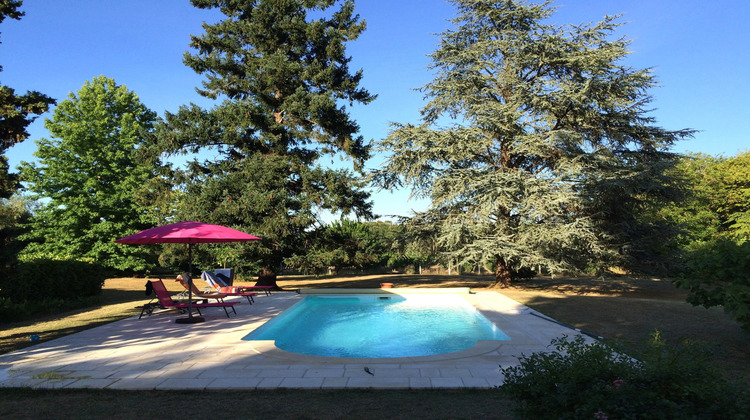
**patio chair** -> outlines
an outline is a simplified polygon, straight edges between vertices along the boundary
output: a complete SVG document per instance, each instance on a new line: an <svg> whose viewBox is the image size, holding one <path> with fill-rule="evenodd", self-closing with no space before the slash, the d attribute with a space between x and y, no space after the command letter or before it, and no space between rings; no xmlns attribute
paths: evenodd
<svg viewBox="0 0 750 420"><path fill-rule="evenodd" d="M202 291L196 286L194 281L187 281L191 279L188 274L182 274L177 276L176 280L184 287L186 291L192 291L192 297L206 300L209 299L214 299L220 302L224 302L224 298L230 295L220 293L206 292ZM235 307L231 309L236 313Z"/></svg>
<svg viewBox="0 0 750 420"><path fill-rule="evenodd" d="M232 286L227 286L223 285L214 273L209 271L204 271L201 275L201 279L211 286L215 288L218 292L227 296L241 296L246 298L251 305L254 301L254 296L257 296L257 293L253 292L249 292L242 290L238 287Z"/></svg>
<svg viewBox="0 0 750 420"><path fill-rule="evenodd" d="M262 291L268 296L273 288L273 286L232 286L232 278L226 276L228 271L230 277L231 276L232 270L230 269L221 269L214 272L206 271L202 275L202 279L204 274L210 278L210 281L204 279L206 282L222 293L221 288L234 287L236 291L240 292L255 291Z"/></svg>
<svg viewBox="0 0 750 420"><path fill-rule="evenodd" d="M189 303L175 303L172 299L168 291L161 280L157 280L155 281L150 281L154 292L155 292L161 306L162 307L168 309L173 308L183 310L189 309ZM234 306L239 302L217 302L213 303L192 303L192 308L195 308L201 316L200 308L217 307L223 308L228 319L229 315L227 308L232 308L235 313Z"/></svg>
<svg viewBox="0 0 750 420"><path fill-rule="evenodd" d="M152 282L148 281L145 285L145 296L152 296L150 301L141 307L142 310L139 316L139 320L145 314L151 315L155 309L159 308L163 309L158 301L154 303L154 300L156 297L153 292Z"/></svg>

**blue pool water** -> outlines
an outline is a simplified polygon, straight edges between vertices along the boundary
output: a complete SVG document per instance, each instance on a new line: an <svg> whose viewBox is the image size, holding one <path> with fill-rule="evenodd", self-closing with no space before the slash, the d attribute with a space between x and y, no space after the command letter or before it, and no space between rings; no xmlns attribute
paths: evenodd
<svg viewBox="0 0 750 420"><path fill-rule="evenodd" d="M287 351L304 354L337 357L409 357L439 354L464 350L473 347L478 340L509 340L508 336L500 330L460 296L432 294L428 295L387 295L307 296L303 300L243 338L245 340L274 340L277 347Z"/></svg>

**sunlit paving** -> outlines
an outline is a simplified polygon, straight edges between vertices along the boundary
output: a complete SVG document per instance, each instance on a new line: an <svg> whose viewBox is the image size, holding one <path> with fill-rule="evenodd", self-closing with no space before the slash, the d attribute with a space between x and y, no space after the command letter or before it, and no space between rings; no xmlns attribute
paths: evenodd
<svg viewBox="0 0 750 420"><path fill-rule="evenodd" d="M196 325L175 324L177 314L163 311L141 319L133 317L0 356L0 387L147 389L235 389L280 387L303 388L487 388L501 385L503 379L499 368L518 364L518 356L545 350L552 339L564 335L575 336L578 332L542 315L519 303L494 292L469 293L465 290L454 290L461 299L465 299L506 334L510 340L483 340L464 351L418 357L354 358L312 356L284 351L276 347L272 341L247 341L242 338L307 295L294 292L280 292L258 297L252 305L244 301L236 306L238 314L228 319L216 309L202 311L207 322ZM315 293L326 293L322 288Z"/></svg>

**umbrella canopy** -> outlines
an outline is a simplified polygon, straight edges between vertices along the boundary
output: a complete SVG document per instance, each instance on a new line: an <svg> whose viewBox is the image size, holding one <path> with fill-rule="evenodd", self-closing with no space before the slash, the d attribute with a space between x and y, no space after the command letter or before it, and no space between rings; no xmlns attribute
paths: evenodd
<svg viewBox="0 0 750 420"><path fill-rule="evenodd" d="M203 318L192 316L192 244L201 243L215 243L238 242L260 240L261 238L233 229L222 226L209 224L193 221L186 221L177 223L151 228L126 237L115 240L114 242L124 244L146 244L169 243L184 243L188 245L188 258L190 266L190 271L188 279L188 318L175 320L179 323L187 323L202 322Z"/></svg>
<svg viewBox="0 0 750 420"><path fill-rule="evenodd" d="M186 221L177 223L151 228L126 237L115 240L116 243L129 244L181 243L193 244L196 243L209 243L238 242L260 240L260 238L240 231L222 226L202 223L194 221Z"/></svg>

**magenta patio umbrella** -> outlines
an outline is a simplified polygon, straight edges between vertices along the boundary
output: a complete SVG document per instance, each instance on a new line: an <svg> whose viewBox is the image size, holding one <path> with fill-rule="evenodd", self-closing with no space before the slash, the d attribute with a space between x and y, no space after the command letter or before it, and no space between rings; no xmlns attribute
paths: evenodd
<svg viewBox="0 0 750 420"><path fill-rule="evenodd" d="M188 244L188 255L190 271L190 278L188 282L192 283L192 245L198 243L214 243L237 242L260 240L261 238L233 229L222 226L209 224L193 221L185 221L144 230L135 234L115 240L116 243L129 244L183 243ZM189 301L188 318L176 319L176 323L192 323L205 321L200 317L192 317L192 287L189 287Z"/></svg>

